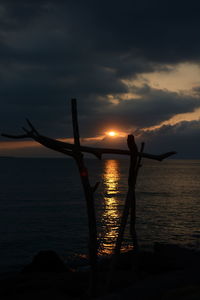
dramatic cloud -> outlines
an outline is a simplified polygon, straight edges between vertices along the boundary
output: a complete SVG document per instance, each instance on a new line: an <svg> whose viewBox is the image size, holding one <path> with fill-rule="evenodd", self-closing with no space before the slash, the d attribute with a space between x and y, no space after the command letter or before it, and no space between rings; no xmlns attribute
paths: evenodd
<svg viewBox="0 0 200 300"><path fill-rule="evenodd" d="M164 3L157 1L84 1L35 1L31 0L7 1L1 0L0 5L0 95L1 102L0 123L1 131L19 132L26 116L30 118L44 134L56 137L71 136L70 97L77 97L80 117L81 133L83 137L90 137L102 135L108 126L115 127L127 133L136 130L157 125L177 115L193 111L200 106L199 83L190 80L190 84L183 90L170 89L164 83L157 87L152 84L153 80L163 72L172 76L171 72L178 69L180 65L195 66L195 74L198 74L200 55L200 42L198 37L200 25L199 11L200 5L197 1L168 1ZM182 68L180 72L183 79L186 69ZM159 130L159 136L164 133ZM190 72L194 72L191 67Z"/></svg>
<svg viewBox="0 0 200 300"><path fill-rule="evenodd" d="M157 148L157 151L162 153L166 148L176 150L178 153L176 157L183 158L191 158L191 152L193 158L199 158L200 148L200 141L199 137L200 127L200 121L193 121L191 122L182 122L173 126L167 125L169 126L164 126L157 130L153 131L145 132L141 132L140 140L142 139L147 141L146 150L151 151L155 151Z"/></svg>

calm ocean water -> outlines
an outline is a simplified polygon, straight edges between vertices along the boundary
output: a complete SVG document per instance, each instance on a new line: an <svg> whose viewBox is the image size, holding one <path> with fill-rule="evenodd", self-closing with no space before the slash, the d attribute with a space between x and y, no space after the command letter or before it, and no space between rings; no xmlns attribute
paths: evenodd
<svg viewBox="0 0 200 300"><path fill-rule="evenodd" d="M61 159L1 158L0 188L0 272L19 270L24 265L30 262L33 256L41 250L53 249L67 261L73 259L77 256L87 253L88 232L85 202L76 165L71 159ZM144 248L151 248L155 242L173 243L189 247L200 248L200 161L188 160L167 160L161 163L145 160L139 174L136 190L137 206L137 230L140 246ZM86 159L92 185L100 180L100 185L96 193L95 201L98 221L98 233L100 245L99 253L103 255L111 253L116 238L116 234L127 188L128 160L116 159L99 161L91 159ZM125 248L131 245L128 228L125 234Z"/></svg>

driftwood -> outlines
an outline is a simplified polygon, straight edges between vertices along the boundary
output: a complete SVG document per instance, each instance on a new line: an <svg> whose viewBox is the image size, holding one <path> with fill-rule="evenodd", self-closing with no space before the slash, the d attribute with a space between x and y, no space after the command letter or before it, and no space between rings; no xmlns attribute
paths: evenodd
<svg viewBox="0 0 200 300"><path fill-rule="evenodd" d="M135 187L137 172L136 174L137 166L138 150L133 135L129 135L127 141L128 146L130 151L130 165L129 169L128 186L128 191L126 197L123 211L117 237L115 246L112 260L111 261L110 269L108 274L106 290L107 288L108 290L112 281L113 274L120 252L123 239L123 237L127 222L129 213L131 209L132 215L132 230L134 241L137 245L137 241L135 239L136 235L135 228Z"/></svg>
<svg viewBox="0 0 200 300"><path fill-rule="evenodd" d="M128 185L128 189L118 234L116 245L109 275L109 281L111 280L112 272L113 272L117 257L120 252L123 236L129 213L131 213L131 225L130 230L135 247L137 248L137 238L135 228L136 211L135 206L135 186L138 172L141 162L141 158L146 158L161 161L176 153L177 152L169 152L158 155L155 155L143 152L144 146L143 144L139 153L133 135L129 135L127 143L128 143L129 150L89 147L80 145L79 131L78 124L76 99L72 99L71 105L72 107L72 115L74 139L74 144L64 142L41 135L35 128L31 122L26 118L29 128L29 130L23 127L22 128L26 133L21 135L2 134L2 136L13 139L21 139L30 138L44 146L53 150L73 157L77 163L86 201L88 218L89 236L89 257L92 273L90 289L90 295L94 295L95 291L97 274L97 234L95 210L93 195L98 187L99 183L97 182L94 187L91 187L89 181L87 168L85 166L82 152L93 154L100 160L103 154L109 154L126 155L130 156L130 163Z"/></svg>
<svg viewBox="0 0 200 300"><path fill-rule="evenodd" d="M28 131L24 128L22 129L26 131L26 134L20 135L4 134L6 133L0 134L4 137L10 138L13 139L18 139L31 138L41 144L49 148L54 150L57 149L56 151L63 153L63 150L67 150L72 151L75 149L75 145L73 144L60 141L53 139L50 138L39 134L35 129L29 120L27 118L27 121L32 130ZM98 148L83 146L80 145L80 151L83 152L89 153L94 155L98 158L101 159L102 154L109 154L126 155L130 155L130 151L128 150L119 149L103 148ZM168 152L158 155L151 154L138 152L138 156L141 157L159 161L161 161L177 153L173 151L170 152ZM32 126L34 129L33 131ZM70 155L70 153L67 154Z"/></svg>
<svg viewBox="0 0 200 300"><path fill-rule="evenodd" d="M13 135L1 134L4 136L10 138L18 139L25 138L31 138L46 147L51 149L73 157L77 164L84 192L86 203L88 219L89 235L89 259L91 267L91 276L89 292L91 296L95 295L96 286L96 282L97 272L96 273L97 265L97 237L96 218L95 213L94 200L93 195L99 184L98 181L93 188L91 187L89 181L87 168L85 166L82 152L81 151L80 140L79 136L78 119L77 112L76 99L72 99L71 103L72 111L73 134L74 136L74 144L69 144L69 147L65 147L67 146L61 142L40 135L31 122L27 119L28 126L30 127L30 131L23 127L22 129L24 130L26 134L17 136Z"/></svg>
<svg viewBox="0 0 200 300"><path fill-rule="evenodd" d="M135 162L134 154L136 153L137 149L137 147L133 138L131 142L129 142L129 147L131 150L131 144L132 143L134 143L135 145L132 151L131 151L132 153L133 159L132 157L133 162L131 161L130 160L129 179L129 189L133 189L132 195L132 199L130 209L130 233L132 237L134 249L137 251L138 249L137 235L135 227L136 219L136 200L135 189L138 173L141 166L141 162L142 156L138 157L137 156L137 161ZM143 153L144 145L144 143L142 143L141 146L140 153Z"/></svg>
<svg viewBox="0 0 200 300"><path fill-rule="evenodd" d="M86 201L88 219L89 235L89 256L91 268L90 287L89 292L91 296L95 295L96 288L97 266L97 235L96 220L94 202L93 194L96 189L91 187L89 181L87 168L85 166L82 151L81 153L80 146L79 132L78 123L77 110L76 99L72 99L72 120L73 124L74 142L75 146L73 150L73 155L77 164L79 171L82 184ZM97 189L97 183L96 186Z"/></svg>

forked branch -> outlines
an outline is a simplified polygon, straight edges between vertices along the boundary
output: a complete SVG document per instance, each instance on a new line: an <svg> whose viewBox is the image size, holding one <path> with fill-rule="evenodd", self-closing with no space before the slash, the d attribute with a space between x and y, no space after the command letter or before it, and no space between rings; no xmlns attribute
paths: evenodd
<svg viewBox="0 0 200 300"><path fill-rule="evenodd" d="M77 145L69 143L56 140L39 134L38 132L29 120L27 118L27 122L31 130L29 132L27 129L23 128L24 131L25 129L26 134L22 135L2 134L2 136L13 139L18 139L31 138L41 144L49 148L57 151L67 155L72 155L72 151L75 151ZM98 158L101 159L102 154L109 154L126 155L130 155L130 151L128 150L117 149L103 148L97 148L85 146L80 146L80 151L83 152L89 153L94 155ZM138 156L159 161L161 161L177 153L173 151L172 151L170 152L169 152L158 155L149 154L149 153L138 152Z"/></svg>

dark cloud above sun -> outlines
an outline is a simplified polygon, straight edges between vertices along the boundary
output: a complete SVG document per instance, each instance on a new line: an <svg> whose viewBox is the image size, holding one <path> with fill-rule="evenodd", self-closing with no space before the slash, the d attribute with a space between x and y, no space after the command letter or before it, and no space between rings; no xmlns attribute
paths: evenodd
<svg viewBox="0 0 200 300"><path fill-rule="evenodd" d="M196 1L92 1L2 1L0 3L0 101L1 105L0 120L0 131L19 132L25 118L29 117L40 130L47 135L62 138L71 136L70 99L75 96L78 100L79 116L82 136L86 138L100 137L107 131L115 130L123 133L139 132L138 139L144 137L153 146L152 150L156 150L156 140L166 139L165 148L172 146L165 129L177 138L172 139L175 151L177 143L184 145L186 137L183 133L186 127L191 129L188 134L200 152L199 144L197 142L199 134L200 102L200 71L199 67L200 57L200 41L199 37L200 21L200 3Z"/></svg>

